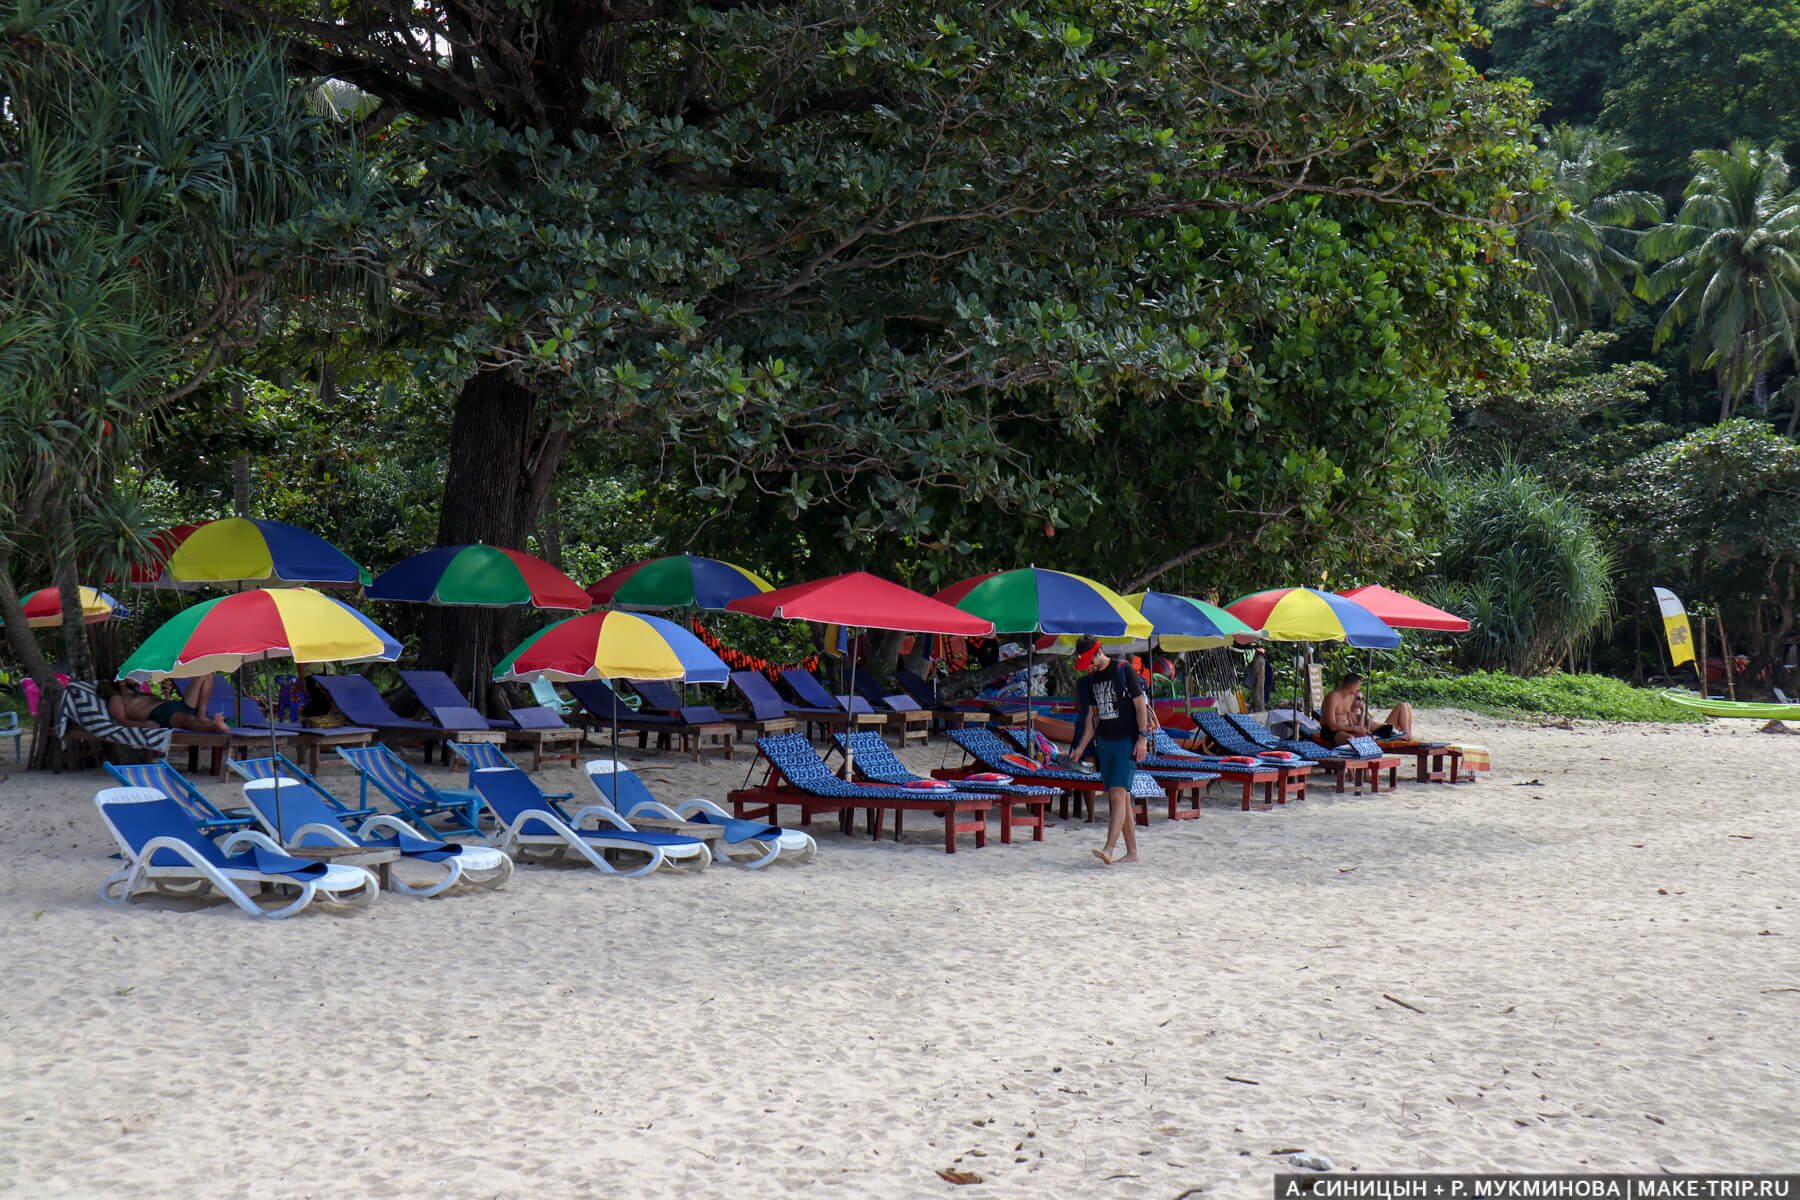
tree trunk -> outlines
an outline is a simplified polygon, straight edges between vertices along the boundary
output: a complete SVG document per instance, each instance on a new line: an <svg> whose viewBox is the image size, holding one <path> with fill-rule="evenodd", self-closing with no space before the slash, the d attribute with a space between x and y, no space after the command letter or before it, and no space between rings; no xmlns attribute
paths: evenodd
<svg viewBox="0 0 1800 1200"><path fill-rule="evenodd" d="M233 465L233 511L236 516L246 519L250 514L251 470L249 451L243 450L235 457ZM246 389L240 384L233 388L233 407L241 428L246 401Z"/></svg>
<svg viewBox="0 0 1800 1200"><path fill-rule="evenodd" d="M454 414L437 540L439 546L484 543L510 549L525 549L572 433L568 428L553 428L533 393L499 371L472 376L459 395ZM510 610L432 608L425 617L419 665L447 671L466 688L477 707L485 711L489 667L517 642L518 614Z"/></svg>
<svg viewBox="0 0 1800 1200"><path fill-rule="evenodd" d="M890 680L898 665L901 646L907 635L901 631L883 630L869 630L866 637L867 657L859 666L878 679ZM917 635L922 638L926 635Z"/></svg>
<svg viewBox="0 0 1800 1200"><path fill-rule="evenodd" d="M53 501L51 514L54 532L51 544L55 558L53 575L60 592L62 616L63 659L72 678L82 680L94 680L94 666L79 594L79 578L74 549L73 498L65 486Z"/></svg>

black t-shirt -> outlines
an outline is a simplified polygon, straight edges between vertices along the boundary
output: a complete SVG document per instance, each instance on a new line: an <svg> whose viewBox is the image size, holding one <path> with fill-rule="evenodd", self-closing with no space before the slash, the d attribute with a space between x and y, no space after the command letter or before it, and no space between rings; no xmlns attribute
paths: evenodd
<svg viewBox="0 0 1800 1200"><path fill-rule="evenodd" d="M1078 703L1083 711L1092 709L1095 714L1097 739L1114 740L1135 738L1139 732L1133 699L1146 693L1142 678L1122 663L1114 662L1105 668L1082 677L1077 684Z"/></svg>

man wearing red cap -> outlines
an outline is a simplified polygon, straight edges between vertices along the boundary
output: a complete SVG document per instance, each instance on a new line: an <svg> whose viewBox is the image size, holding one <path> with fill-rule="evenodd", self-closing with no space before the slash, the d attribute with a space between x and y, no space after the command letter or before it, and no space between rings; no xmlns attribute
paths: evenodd
<svg viewBox="0 0 1800 1200"><path fill-rule="evenodd" d="M1092 851L1104 864L1137 862L1131 791L1137 765L1148 753L1147 732L1150 726L1147 695L1142 679L1133 671L1112 660L1092 637L1081 637L1075 645L1074 667L1084 673L1077 683L1078 714L1071 758L1079 761L1091 741L1095 745L1110 807L1108 833L1104 849ZM1126 852L1121 859L1112 857L1122 835Z"/></svg>

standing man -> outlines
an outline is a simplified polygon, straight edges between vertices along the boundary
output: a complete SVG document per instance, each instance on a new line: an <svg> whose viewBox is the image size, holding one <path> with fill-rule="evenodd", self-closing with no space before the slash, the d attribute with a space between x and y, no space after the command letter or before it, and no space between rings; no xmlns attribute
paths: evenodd
<svg viewBox="0 0 1800 1200"><path fill-rule="evenodd" d="M1075 739L1070 754L1078 762L1091 742L1097 748L1101 775L1109 800L1109 827L1104 849L1092 851L1104 864L1138 862L1131 790L1138 764L1148 753L1147 734L1150 724L1148 701L1142 679L1133 671L1107 656L1094 637L1082 637L1076 642L1073 666L1083 673L1077 684L1078 713ZM1122 835L1125 846L1124 856L1115 860L1113 854Z"/></svg>

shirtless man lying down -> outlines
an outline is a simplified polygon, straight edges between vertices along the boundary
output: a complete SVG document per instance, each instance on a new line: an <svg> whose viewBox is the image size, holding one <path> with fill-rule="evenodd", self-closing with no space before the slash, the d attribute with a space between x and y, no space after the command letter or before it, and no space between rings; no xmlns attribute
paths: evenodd
<svg viewBox="0 0 1800 1200"><path fill-rule="evenodd" d="M181 699L163 699L130 680L124 681L119 692L108 701L108 712L114 721L128 727L163 728L224 733L230 730L222 715L203 717L213 689L214 678L208 675L189 681Z"/></svg>

